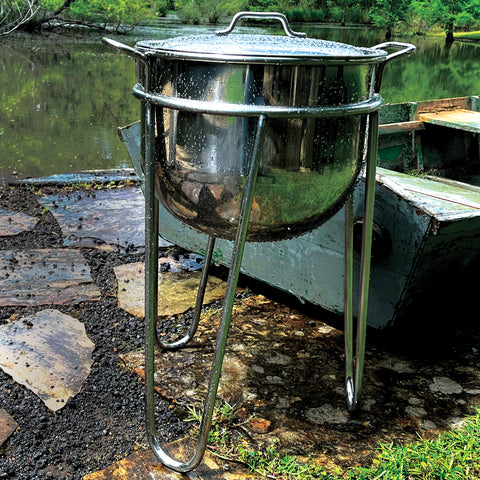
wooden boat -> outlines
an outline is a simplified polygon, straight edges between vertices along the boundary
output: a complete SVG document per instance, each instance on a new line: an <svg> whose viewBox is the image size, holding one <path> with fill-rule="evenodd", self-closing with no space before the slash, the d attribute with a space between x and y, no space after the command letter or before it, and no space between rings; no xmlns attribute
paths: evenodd
<svg viewBox="0 0 480 480"><path fill-rule="evenodd" d="M480 96L384 105L380 111L379 146L374 225L373 249L368 318L369 326L379 329L400 325L444 313L469 300L472 275L480 263L480 167L479 144L480 122ZM320 227L297 238L270 243L250 243L246 245L243 263L243 273L293 295L303 302L309 302L337 313L343 313L343 286L344 214L343 209ZM160 235L168 241L197 253L205 252L207 237L182 224L160 207ZM140 131L137 123L119 129L137 173L141 177L140 158ZM221 264L228 264L232 251L232 242L217 239L214 260ZM364 184L360 179L354 191L356 230L361 226Z"/></svg>

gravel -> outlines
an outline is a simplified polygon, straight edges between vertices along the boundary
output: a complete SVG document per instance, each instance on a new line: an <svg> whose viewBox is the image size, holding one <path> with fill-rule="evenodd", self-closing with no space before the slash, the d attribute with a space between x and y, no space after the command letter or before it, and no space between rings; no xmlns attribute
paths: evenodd
<svg viewBox="0 0 480 480"><path fill-rule="evenodd" d="M0 478L33 479L69 478L80 479L88 473L103 469L136 450L148 448L144 430L144 409L143 386L138 377L123 364L120 357L122 353L141 348L143 344L143 320L134 317L116 307L114 266L143 260L143 252L130 249L107 252L90 249L81 250L90 266L93 278L103 293L101 301L70 306L51 306L84 322L88 337L95 343L92 369L79 394L68 401L64 408L53 415L36 395L14 381L0 370L0 407L6 410L20 426L0 448ZM22 233L16 236L0 238L0 249L20 249L61 247L62 233L53 216L40 208L31 187L0 187L0 207L37 216L39 220L33 232ZM184 425L174 414L168 402L158 399L158 426L160 441L172 441L184 431ZM0 323L4 323L13 315L23 316L36 312L41 308L5 307L0 309Z"/></svg>

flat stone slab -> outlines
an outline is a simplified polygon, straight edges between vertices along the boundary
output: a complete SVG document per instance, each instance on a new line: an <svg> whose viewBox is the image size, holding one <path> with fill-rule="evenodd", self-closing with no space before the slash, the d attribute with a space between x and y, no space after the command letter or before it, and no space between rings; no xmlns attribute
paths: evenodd
<svg viewBox="0 0 480 480"><path fill-rule="evenodd" d="M14 250L6 250L0 251L0 306L60 305L99 300L101 293L90 274L90 269L81 253L73 249L37 249L24 251Z"/></svg>
<svg viewBox="0 0 480 480"><path fill-rule="evenodd" d="M295 388L301 385L302 393L321 406L326 398L336 396L335 392L329 392L327 397L319 391L314 379L322 372L320 360L327 357L327 342L340 357L342 350L337 350L343 340L343 333L322 323L309 325L310 318L298 314L287 307L271 301L260 294L235 302L218 397L231 404L240 404L251 407L266 409L274 415L284 413L300 400ZM217 310L202 315L198 331L190 345L196 348L187 348L174 351L162 351L156 358L156 385L165 397L180 404L201 408L206 391L221 311ZM135 351L123 358L133 367L143 367L143 352ZM332 371L331 364L328 369L341 388L343 380L336 368ZM319 363L319 372L312 371L315 363ZM285 387L289 384L293 393L287 394Z"/></svg>
<svg viewBox="0 0 480 480"><path fill-rule="evenodd" d="M44 207L48 207L55 217L60 226L65 237L64 246L82 245L86 239L94 239L100 242L122 246L132 245L136 247L144 246L144 197L139 187L126 187L113 189L82 191L74 193L44 196L39 198L39 203ZM164 245L172 245L166 241Z"/></svg>
<svg viewBox="0 0 480 480"><path fill-rule="evenodd" d="M76 319L56 310L48 309L33 315L24 317L10 323L0 326L0 368L17 382L34 392L45 404L51 411L55 412L65 406L68 399L79 392L90 371L92 360L91 355L95 346L86 335L84 325Z"/></svg>
<svg viewBox="0 0 480 480"><path fill-rule="evenodd" d="M83 477L83 480L181 480L189 479L194 480L239 480L258 479L265 478L258 475L253 475L249 473L247 468L237 464L231 463L228 471L224 470L222 463L207 451L200 465L192 472L180 474L165 468L158 461L152 451L139 451L132 454L103 470L89 474ZM170 454L176 458L188 458L189 454L188 442L180 441L176 441L164 446Z"/></svg>
<svg viewBox="0 0 480 480"><path fill-rule="evenodd" d="M201 275L200 271L173 271L161 272L162 263L171 261L166 258L159 261L159 276L158 311L160 316L168 316L182 313L194 306ZM144 303L145 295L145 264L140 262L113 267L118 284L118 307L138 317L144 317L145 313ZM204 299L205 305L221 298L225 295L226 283L214 276L210 276L208 281Z"/></svg>
<svg viewBox="0 0 480 480"><path fill-rule="evenodd" d="M0 408L0 447L18 427L17 423L12 416L10 416L6 410Z"/></svg>
<svg viewBox="0 0 480 480"><path fill-rule="evenodd" d="M0 209L0 237L5 236L13 236L25 231L29 231L33 229L37 222L37 218L18 212L14 212L2 209Z"/></svg>
<svg viewBox="0 0 480 480"><path fill-rule="evenodd" d="M419 432L426 437L452 425L458 417L458 410L469 405L480 405L478 355L465 347L464 367L453 369L449 358L436 362L421 357L413 358L411 354L402 355L380 350L372 344L367 344L362 401L355 415L349 415L345 395L344 332L306 314L258 295L236 300L233 313L217 397L244 412L241 418L256 417L255 424L244 424L253 443L262 446L274 442L278 451L312 458L327 468L340 465L367 464L371 459L371 452L381 443L416 441ZM203 409L221 311L212 309L203 313L196 336L187 347L174 351L157 351L155 359L155 390L180 410ZM144 379L144 352L136 351L121 357L126 365ZM479 339L472 339L472 345L477 345ZM169 322L161 318L161 325Z"/></svg>

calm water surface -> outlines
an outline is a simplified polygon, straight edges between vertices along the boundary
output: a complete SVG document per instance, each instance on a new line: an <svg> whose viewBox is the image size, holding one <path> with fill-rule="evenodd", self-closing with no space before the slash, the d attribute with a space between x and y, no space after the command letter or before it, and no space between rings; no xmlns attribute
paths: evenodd
<svg viewBox="0 0 480 480"><path fill-rule="evenodd" d="M130 93L135 81L135 61L110 49L96 40L87 39L83 42L62 39L53 41L48 38L34 37L23 42L0 40L0 139L0 173L13 171L33 177L84 170L131 167L124 147L117 136L116 127L136 121L139 117L139 102ZM416 101L439 98L480 94L480 45L456 42L448 49L442 39L415 38L399 39L417 44L416 55L389 64L386 69L381 92L386 102ZM373 46L383 41L382 34L362 29L316 28L311 26L302 29L296 24L294 29L306 31L310 37L322 38L362 46ZM208 27L184 27L172 25L164 28L144 28L118 40L131 45L141 39L203 33L214 30ZM259 33L259 29L237 28L240 33Z"/></svg>

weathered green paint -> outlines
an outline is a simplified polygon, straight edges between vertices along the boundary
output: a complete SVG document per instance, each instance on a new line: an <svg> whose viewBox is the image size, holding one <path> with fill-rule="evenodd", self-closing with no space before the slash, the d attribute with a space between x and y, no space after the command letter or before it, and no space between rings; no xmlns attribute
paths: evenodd
<svg viewBox="0 0 480 480"><path fill-rule="evenodd" d="M475 133L480 133L480 113L463 109L458 110L434 112L424 114L420 114L419 117L421 121L432 124L464 131L469 131Z"/></svg>

